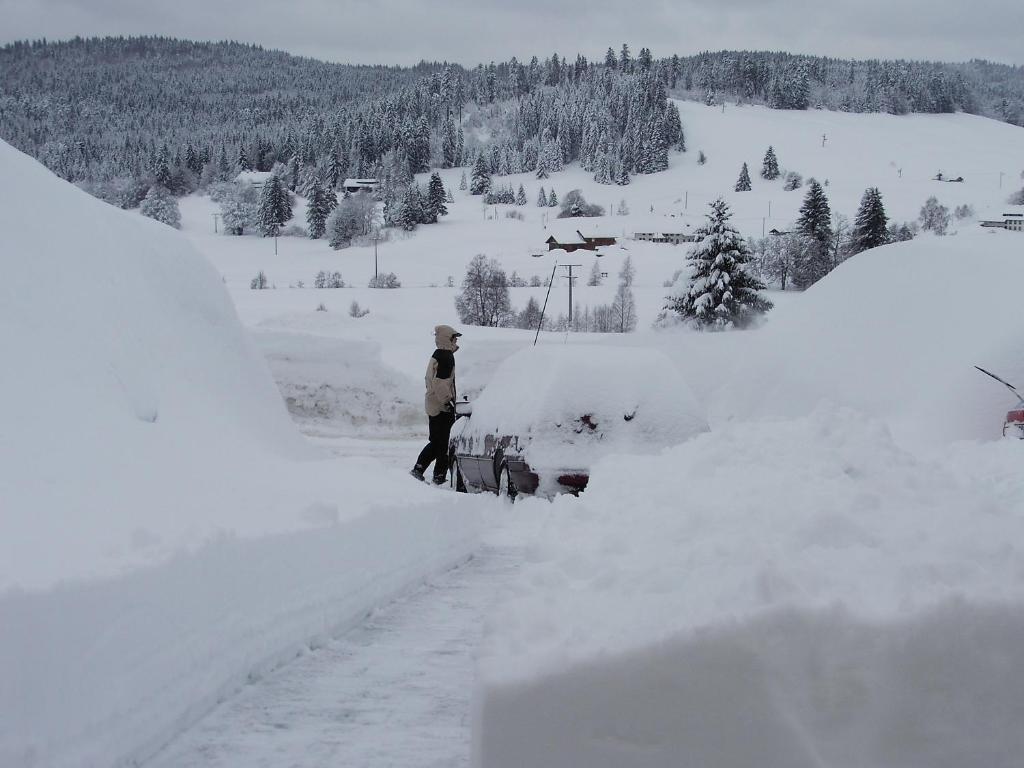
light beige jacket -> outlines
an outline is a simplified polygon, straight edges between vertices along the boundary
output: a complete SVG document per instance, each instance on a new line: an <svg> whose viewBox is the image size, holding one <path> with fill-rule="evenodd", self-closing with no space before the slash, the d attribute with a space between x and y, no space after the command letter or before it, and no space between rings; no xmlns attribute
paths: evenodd
<svg viewBox="0 0 1024 768"><path fill-rule="evenodd" d="M454 403L456 396L456 390L454 370L454 353L459 348L454 337L460 335L451 326L439 325L434 328L436 350L429 360L425 377L426 392L425 397L425 411L428 416L436 416L448 409L450 403Z"/></svg>

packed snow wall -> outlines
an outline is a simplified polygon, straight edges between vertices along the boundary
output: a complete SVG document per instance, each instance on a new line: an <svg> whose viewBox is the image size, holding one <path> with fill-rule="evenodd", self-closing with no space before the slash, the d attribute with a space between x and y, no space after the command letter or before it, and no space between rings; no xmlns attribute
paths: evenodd
<svg viewBox="0 0 1024 768"><path fill-rule="evenodd" d="M32 160L0 142L0 175L18 189L0 207L5 242L0 252L0 694L0 766L102 766L135 764L239 686L324 637L345 628L404 588L466 557L476 544L479 508L433 492L370 460L331 461L309 447L295 429L261 355L240 325L219 275L178 233L163 224L108 206L55 177Z"/></svg>

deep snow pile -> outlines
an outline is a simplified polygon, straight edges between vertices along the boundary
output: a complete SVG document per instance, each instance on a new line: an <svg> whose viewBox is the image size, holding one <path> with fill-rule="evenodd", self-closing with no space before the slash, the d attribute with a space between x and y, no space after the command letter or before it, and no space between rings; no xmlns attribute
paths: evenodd
<svg viewBox="0 0 1024 768"><path fill-rule="evenodd" d="M646 454L671 445L708 429L703 412L672 360L659 351L643 348L617 347L593 344L578 346L554 344L526 348L508 357L495 372L492 381L473 404L473 413L460 438L482 445L487 437L518 436L524 457L534 466L586 468L608 453Z"/></svg>
<svg viewBox="0 0 1024 768"><path fill-rule="evenodd" d="M424 420L422 386L381 361L381 343L343 338L320 333L351 322L350 317L313 311L309 316L289 315L266 322L254 333L256 342L265 357L290 412L306 431L326 435L365 435L375 437L421 433ZM283 326L287 331L268 330Z"/></svg>
<svg viewBox="0 0 1024 768"><path fill-rule="evenodd" d="M710 406L715 417L789 417L807 414L823 401L852 406L887 422L900 439L931 443L959 439L990 439L1000 434L1004 414L1016 402L1004 388L972 368L977 364L1024 386L1024 312L1021 308L1020 287L1024 282L1024 241L1019 234L991 230L951 237L922 236L912 241L866 251L847 261L795 301L776 310L765 328L750 338L750 348Z"/></svg>
<svg viewBox="0 0 1024 768"><path fill-rule="evenodd" d="M101 766L142 758L233 688L316 638L351 622L411 583L466 556L475 544L477 515L461 499L441 499L373 461L328 461L306 445L291 424L265 363L241 327L219 275L178 233L161 224L108 206L56 178L29 158L0 142L0 177L17 180L18 191L0 206L0 228L5 232L0 290L0 659L0 765Z"/></svg>
<svg viewBox="0 0 1024 768"><path fill-rule="evenodd" d="M513 598L493 615L482 659L475 727L475 766L510 766L675 766L753 768L1016 765L1024 748L1024 696L1018 684L1024 669L1024 441L963 444L941 461L924 461L898 447L883 425L849 409L821 409L797 420L726 425L655 457L616 457L599 464L583 497L558 500Z"/></svg>

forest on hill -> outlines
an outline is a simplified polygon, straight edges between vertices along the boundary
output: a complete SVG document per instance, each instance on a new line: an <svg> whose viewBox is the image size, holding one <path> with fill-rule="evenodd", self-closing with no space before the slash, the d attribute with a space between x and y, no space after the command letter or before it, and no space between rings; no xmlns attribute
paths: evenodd
<svg viewBox="0 0 1024 768"><path fill-rule="evenodd" d="M481 64L473 68L437 62L408 67L364 66L328 63L234 42L195 42L156 37L20 42L0 48L0 137L43 162L55 172L113 203L135 206L160 172L174 194L185 194L246 169L265 170L290 163L294 180L314 178L333 185L346 176L372 176L402 182L429 168L471 165L481 154L491 174L558 171L564 163L578 161L604 183L628 183L630 174L663 171L670 148L685 150L685 131L670 97L761 104L780 109L822 108L862 112L972 112L1019 124L1024 120L1024 69L981 61L956 64L900 61L855 61L779 53L723 51L655 59L650 49L609 48L602 60L551 58Z"/></svg>

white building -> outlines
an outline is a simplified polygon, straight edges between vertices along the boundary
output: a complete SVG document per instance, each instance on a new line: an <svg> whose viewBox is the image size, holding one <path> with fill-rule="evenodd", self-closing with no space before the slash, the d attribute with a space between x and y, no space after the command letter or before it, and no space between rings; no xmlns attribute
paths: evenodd
<svg viewBox="0 0 1024 768"><path fill-rule="evenodd" d="M666 243L676 245L697 241L698 237L692 234L681 232L646 231L642 232L635 232L633 236L633 240L638 240L657 243Z"/></svg>
<svg viewBox="0 0 1024 768"><path fill-rule="evenodd" d="M249 184L254 187L257 191L261 191L266 183L273 174L267 171L262 172L258 171L242 171L235 178L235 183L244 183Z"/></svg>
<svg viewBox="0 0 1024 768"><path fill-rule="evenodd" d="M1024 205L1004 206L1001 214L993 215L989 218L981 220L980 225L983 227L990 227L1001 228L1012 231L1020 232L1024 232Z"/></svg>
<svg viewBox="0 0 1024 768"><path fill-rule="evenodd" d="M373 193L378 189L380 182L376 179L360 179L346 178L342 185L343 190L350 193L356 193L362 191Z"/></svg>

